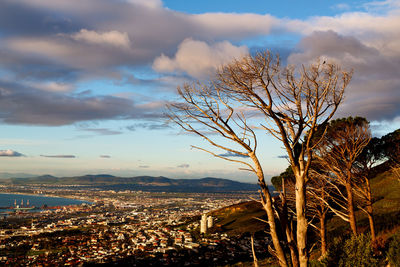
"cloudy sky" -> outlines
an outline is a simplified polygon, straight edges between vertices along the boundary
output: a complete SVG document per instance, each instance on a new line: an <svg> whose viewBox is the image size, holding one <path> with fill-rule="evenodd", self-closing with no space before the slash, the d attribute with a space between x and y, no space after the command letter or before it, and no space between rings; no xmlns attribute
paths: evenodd
<svg viewBox="0 0 400 267"><path fill-rule="evenodd" d="M217 67L243 54L267 48L279 54L289 64L308 63L319 57L334 60L346 68L354 69L353 79L347 90L345 100L337 116L359 115L371 120L373 135L381 135L400 127L400 0L372 1L358 0L339 1L325 0L317 1L205 0L199 1L169 0L0 0L0 171L5 172L24 172L36 174L73 175L92 173L106 173L125 176L148 175L162 175L175 178L214 176L252 182L248 174L238 171L236 165L212 158L203 152L190 150L190 145L203 145L202 139L182 133L177 127L167 124L163 114L166 102L176 100L175 87L187 81L207 79ZM262 160L267 175L274 175L284 170L287 164L280 144L260 132Z"/></svg>

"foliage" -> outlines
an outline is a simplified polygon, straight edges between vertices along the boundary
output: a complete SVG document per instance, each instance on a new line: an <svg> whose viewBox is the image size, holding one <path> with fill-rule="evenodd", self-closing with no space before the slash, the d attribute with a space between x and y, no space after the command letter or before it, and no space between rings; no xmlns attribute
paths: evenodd
<svg viewBox="0 0 400 267"><path fill-rule="evenodd" d="M314 260L310 260L309 263L309 267L326 267L327 265L325 261Z"/></svg>
<svg viewBox="0 0 400 267"><path fill-rule="evenodd" d="M334 238L330 245L327 257L322 261L327 265L325 266L335 266L335 262L337 266L337 264L341 258L343 254L343 243L345 242L345 238L343 236L339 236Z"/></svg>
<svg viewBox="0 0 400 267"><path fill-rule="evenodd" d="M389 248L387 253L387 257L391 266L396 267L400 267L400 231L398 231L393 237L391 243L390 241Z"/></svg>
<svg viewBox="0 0 400 267"><path fill-rule="evenodd" d="M349 239L345 240L341 237L335 238L331 246L329 251L328 256L323 262L325 262L327 266L356 267L362 267L379 266L379 262L373 255L373 250L371 244L370 237L367 235L361 234L357 236L353 236Z"/></svg>
<svg viewBox="0 0 400 267"><path fill-rule="evenodd" d="M340 265L352 267L359 266L377 266L378 264L377 260L373 256L373 251L370 240L369 236L363 234L355 236L345 242L344 250L344 254L339 264Z"/></svg>
<svg viewBox="0 0 400 267"><path fill-rule="evenodd" d="M284 172L280 173L280 175L272 177L271 179L271 183L272 183L275 189L279 191L282 190L282 180L294 182L295 178L293 171L291 166L288 166Z"/></svg>
<svg viewBox="0 0 400 267"><path fill-rule="evenodd" d="M397 162L397 164L400 160L400 129L398 129L382 137L381 139L383 143L383 149L385 154L387 158L393 162Z"/></svg>
<svg viewBox="0 0 400 267"><path fill-rule="evenodd" d="M277 176L274 176L271 178L271 182L275 189L275 190L280 191L282 190L282 179L281 175Z"/></svg>

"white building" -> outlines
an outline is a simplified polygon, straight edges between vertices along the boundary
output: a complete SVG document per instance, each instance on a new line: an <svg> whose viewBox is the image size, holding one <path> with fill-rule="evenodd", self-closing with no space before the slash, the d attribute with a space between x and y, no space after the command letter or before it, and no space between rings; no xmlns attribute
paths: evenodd
<svg viewBox="0 0 400 267"><path fill-rule="evenodd" d="M212 216L208 216L207 221L207 228L212 228L213 226L213 217Z"/></svg>
<svg viewBox="0 0 400 267"><path fill-rule="evenodd" d="M203 214L201 218L200 225L200 233L206 233L207 231L207 215L205 214Z"/></svg>

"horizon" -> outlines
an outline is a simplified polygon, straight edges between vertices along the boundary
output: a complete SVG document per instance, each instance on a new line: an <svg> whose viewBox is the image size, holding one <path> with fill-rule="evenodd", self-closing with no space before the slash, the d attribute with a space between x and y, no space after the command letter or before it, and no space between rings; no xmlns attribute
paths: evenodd
<svg viewBox="0 0 400 267"><path fill-rule="evenodd" d="M224 0L219 1L139 0L86 0L80 1L60 0L56 2L48 0L4 0L0 5L0 117L2 124L2 135L0 139L0 166L3 172L40 174L47 173L56 176L81 176L87 173L106 173L120 177L159 176L190 179L205 177L218 177L242 182L257 183L256 177L247 172L238 170L239 165L215 158L204 152L191 149L191 144L209 148L201 138L183 132L176 126L168 123L165 117L165 104L177 100L176 87L186 82L208 81L218 66L244 54L266 49L281 55L284 64L298 64L311 62L317 58L333 60L344 68L354 70L353 78L345 93L345 99L335 117L362 116L370 121L373 136L381 136L400 128L400 77L398 73L400 66L400 2L395 0L378 1L350 0L333 3L327 0L317 2L288 0L279 2ZM284 171L288 165L280 142L258 130L259 154L267 179Z"/></svg>
<svg viewBox="0 0 400 267"><path fill-rule="evenodd" d="M109 174L103 173L93 174L95 173L90 173L78 175L70 176L61 176L49 174L48 173L35 175L37 174L21 173L16 173L0 172L0 180L4 179L17 179L36 178L45 176L49 176L62 179L65 178L81 177L88 176L109 176L112 178L137 178L141 177L160 178L165 178L175 180L193 180L210 179L208 178L214 179L227 180L235 182L251 184L257 185L257 182L253 183L250 181L243 181L226 178L216 177L209 177L211 176L196 178L191 177L185 178L181 178L162 176L151 176L147 175L131 176L117 176ZM268 185L273 186L269 181ZM21 177L17 177L17 176L26 175ZM13 175L18 175L16 176L11 176Z"/></svg>

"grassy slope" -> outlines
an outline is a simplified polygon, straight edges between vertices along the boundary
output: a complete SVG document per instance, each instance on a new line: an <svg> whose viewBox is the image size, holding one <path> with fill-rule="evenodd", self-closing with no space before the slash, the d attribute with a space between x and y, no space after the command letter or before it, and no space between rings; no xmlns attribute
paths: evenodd
<svg viewBox="0 0 400 267"><path fill-rule="evenodd" d="M254 201L245 202L226 207L213 212L212 216L216 217L215 231L222 232L232 235L236 235L241 234L247 232L253 233L259 231L265 230L266 223L255 218L259 218L263 220L267 220L266 215L260 203Z"/></svg>
<svg viewBox="0 0 400 267"><path fill-rule="evenodd" d="M385 238L385 233L390 232L394 229L400 228L400 184L396 178L392 175L391 171L386 171L379 174L371 180L372 191L375 201L373 205L375 216L376 229L378 236ZM255 232L265 230L265 223L254 218L266 219L265 212L260 204L254 201L250 201L223 208L214 212L213 216L217 218L215 230L224 232L233 235L248 232ZM332 217L328 223L328 239L350 232L349 224L338 217ZM356 212L358 225L360 232L369 232L369 226L367 216L360 210Z"/></svg>
<svg viewBox="0 0 400 267"><path fill-rule="evenodd" d="M371 179L371 188L375 202L373 203L375 226L378 237L381 236L384 238L385 232L390 231L399 227L400 227L400 184L390 171L385 171L385 172L378 174L375 178ZM337 217L333 217L328 224L328 237L332 238L340 234L346 233L350 233L349 224ZM365 213L359 210L356 212L357 224L360 232L369 232L369 225L367 217Z"/></svg>
<svg viewBox="0 0 400 267"><path fill-rule="evenodd" d="M377 236L383 243L396 232L400 230L400 182L393 175L390 171L384 171L371 180L372 191L375 201L373 205L374 211ZM266 219L265 212L260 204L254 201L251 201L226 207L212 213L217 219L216 225L218 226L215 230L233 235L265 230L265 223L255 219L255 217ZM342 236L350 232L349 224L337 217L333 217L328 222L328 242L337 236ZM369 226L367 217L363 211L357 211L357 223L360 232L369 232ZM277 266L273 258L266 258L259 261L259 266ZM240 262L234 266L249 267L254 266L252 262ZM318 251L312 254L311 258L318 258Z"/></svg>

